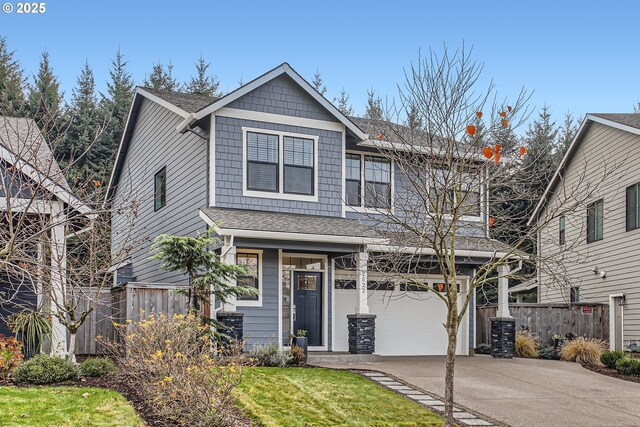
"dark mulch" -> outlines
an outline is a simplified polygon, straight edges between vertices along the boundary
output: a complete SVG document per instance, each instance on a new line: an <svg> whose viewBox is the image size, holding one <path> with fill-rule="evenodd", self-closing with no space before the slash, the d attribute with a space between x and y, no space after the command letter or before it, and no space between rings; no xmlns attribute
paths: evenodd
<svg viewBox="0 0 640 427"><path fill-rule="evenodd" d="M602 366L584 366L585 368L598 373L609 376L628 381L633 382L640 383L640 376L636 376L620 374L614 369Z"/></svg>

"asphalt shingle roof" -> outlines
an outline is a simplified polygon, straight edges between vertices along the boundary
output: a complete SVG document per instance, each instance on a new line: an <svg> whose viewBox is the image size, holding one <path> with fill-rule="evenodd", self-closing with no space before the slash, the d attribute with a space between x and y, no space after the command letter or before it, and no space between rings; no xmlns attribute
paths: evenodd
<svg viewBox="0 0 640 427"><path fill-rule="evenodd" d="M591 115L612 121L632 127L640 129L640 113L592 113Z"/></svg>
<svg viewBox="0 0 640 427"><path fill-rule="evenodd" d="M33 119L0 116L0 144L21 160L29 164L44 177L48 178L71 194L71 189L54 157L52 152L48 144Z"/></svg>
<svg viewBox="0 0 640 427"><path fill-rule="evenodd" d="M370 227L362 224L357 220L338 217L319 216L237 209L225 208L209 208L201 209L207 216L218 224L221 228L230 229L289 233L312 234L354 237L373 238L380 237L378 233Z"/></svg>
<svg viewBox="0 0 640 427"><path fill-rule="evenodd" d="M165 91L147 87L143 87L142 89L164 100L189 113L194 113L210 105L219 99L219 97L212 97L204 95L189 93Z"/></svg>

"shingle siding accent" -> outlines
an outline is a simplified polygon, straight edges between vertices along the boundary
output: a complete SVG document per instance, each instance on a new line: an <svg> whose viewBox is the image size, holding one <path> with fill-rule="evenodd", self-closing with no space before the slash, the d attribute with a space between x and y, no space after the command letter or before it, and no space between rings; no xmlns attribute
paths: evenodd
<svg viewBox="0 0 640 427"><path fill-rule="evenodd" d="M216 122L216 207L222 207L244 209L252 209L315 215L342 216L342 132L314 129L217 116ZM309 202L286 200L286 193L277 199L250 197L243 196L242 126L274 131L297 133L319 137L318 144L318 202Z"/></svg>
<svg viewBox="0 0 640 427"><path fill-rule="evenodd" d="M191 133L179 134L174 128L183 120L180 116L149 100L144 100L138 118L115 196L114 207L129 206L133 200L139 205L133 227L126 213L120 213L115 208L112 217L112 249L115 255L121 245L134 246L131 256L131 275L141 282L176 283L187 279L181 274L161 270L159 262L150 260L150 247L155 237L163 233L192 236L205 230L205 223L199 218L198 209L208 202L206 193L207 159L206 153L207 141ZM164 166L167 171L167 205L156 212L153 204L154 174Z"/></svg>
<svg viewBox="0 0 640 427"><path fill-rule="evenodd" d="M338 121L332 114L323 107L287 75L281 75L257 88L240 98L230 103L227 107L256 111L267 113L291 116L334 122Z"/></svg>

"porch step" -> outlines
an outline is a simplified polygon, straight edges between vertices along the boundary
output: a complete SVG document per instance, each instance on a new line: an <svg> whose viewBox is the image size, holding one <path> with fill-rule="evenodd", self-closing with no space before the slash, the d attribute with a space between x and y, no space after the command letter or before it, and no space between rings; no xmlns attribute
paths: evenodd
<svg viewBox="0 0 640 427"><path fill-rule="evenodd" d="M309 365L326 363L339 364L344 364L370 362L375 362L380 360L382 356L375 354L353 354L346 352L309 352L307 362Z"/></svg>

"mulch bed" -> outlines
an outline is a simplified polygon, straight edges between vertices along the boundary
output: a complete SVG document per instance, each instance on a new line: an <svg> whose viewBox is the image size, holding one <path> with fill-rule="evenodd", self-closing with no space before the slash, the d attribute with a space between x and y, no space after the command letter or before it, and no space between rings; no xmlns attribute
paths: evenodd
<svg viewBox="0 0 640 427"><path fill-rule="evenodd" d="M640 383L640 376L624 375L619 373L614 369L602 366L584 366L585 368L598 373L609 376L628 381L638 383Z"/></svg>

